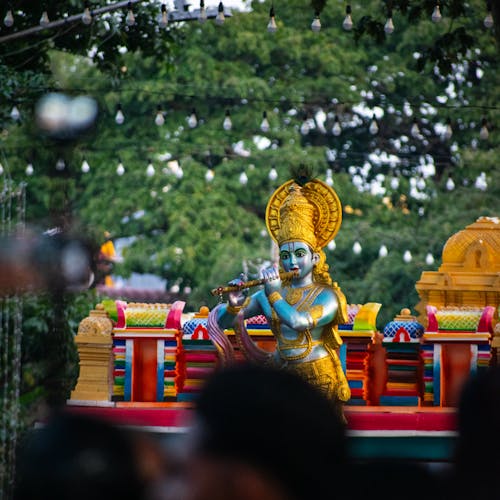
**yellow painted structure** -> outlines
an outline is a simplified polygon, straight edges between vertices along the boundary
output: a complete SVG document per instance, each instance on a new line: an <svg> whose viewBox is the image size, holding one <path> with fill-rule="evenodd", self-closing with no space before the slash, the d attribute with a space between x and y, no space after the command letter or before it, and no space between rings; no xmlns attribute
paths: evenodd
<svg viewBox="0 0 500 500"><path fill-rule="evenodd" d="M71 395L71 401L111 401L113 380L113 354L112 350L113 344L112 335L113 325L102 304L98 304L95 309L90 312L89 316L81 321L75 339L80 360L79 364L80 370L77 384Z"/></svg>

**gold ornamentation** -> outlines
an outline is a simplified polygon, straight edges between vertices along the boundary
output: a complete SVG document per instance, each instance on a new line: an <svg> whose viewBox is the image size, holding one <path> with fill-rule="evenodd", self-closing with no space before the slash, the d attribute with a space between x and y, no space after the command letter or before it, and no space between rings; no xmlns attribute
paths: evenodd
<svg viewBox="0 0 500 500"><path fill-rule="evenodd" d="M280 245L289 241L303 241L309 244L312 249L316 251L327 245L335 236L340 228L342 217L341 203L335 191L325 183L318 179L313 179L301 187L293 180L289 180L277 189L270 198L266 210L266 224L271 237Z"/></svg>
<svg viewBox="0 0 500 500"><path fill-rule="evenodd" d="M250 301L250 297L247 297L243 303L241 305L237 306L233 306L228 303L226 309L226 311L230 313L230 314L237 315L240 311L241 310L248 306L248 305Z"/></svg>
<svg viewBox="0 0 500 500"><path fill-rule="evenodd" d="M298 303L302 297L305 290L308 290L315 286L315 284L311 284L304 287L287 287L286 296L285 300L291 305L294 305Z"/></svg>
<svg viewBox="0 0 500 500"><path fill-rule="evenodd" d="M274 291L267 297L270 304L273 305L278 301L284 299L278 291Z"/></svg>
<svg viewBox="0 0 500 500"><path fill-rule="evenodd" d="M313 322L313 328L316 326L317 322L323 315L323 306L321 305L315 305L313 306L312 306L309 312L312 318Z"/></svg>

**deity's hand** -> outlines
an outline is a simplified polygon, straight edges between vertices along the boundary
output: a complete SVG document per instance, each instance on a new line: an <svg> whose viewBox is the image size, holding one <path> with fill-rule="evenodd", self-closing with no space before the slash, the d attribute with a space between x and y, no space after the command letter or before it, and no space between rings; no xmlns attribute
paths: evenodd
<svg viewBox="0 0 500 500"><path fill-rule="evenodd" d="M228 301L231 307L236 307L241 306L245 301L247 297L248 293L248 288L244 289L238 290L237 291L229 292L228 297ZM239 278L237 278L232 280L227 284L232 285L239 286L244 283L247 279L246 275L242 273Z"/></svg>
<svg viewBox="0 0 500 500"><path fill-rule="evenodd" d="M280 278L278 266L274 265L273 267L265 269L262 273L262 276L265 280L265 292L267 296L268 296L274 292L280 292L282 287L282 283Z"/></svg>

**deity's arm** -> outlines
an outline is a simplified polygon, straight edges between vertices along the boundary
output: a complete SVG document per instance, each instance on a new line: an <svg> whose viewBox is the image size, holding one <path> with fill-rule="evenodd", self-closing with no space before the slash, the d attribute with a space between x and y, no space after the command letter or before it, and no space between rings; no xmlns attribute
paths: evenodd
<svg viewBox="0 0 500 500"><path fill-rule="evenodd" d="M246 299L243 305L239 306L232 306L228 303L222 304L220 308L218 309L217 322L221 328L232 328L236 316L240 310L243 310L244 318L251 317L262 313L262 312L257 295L260 292L257 292Z"/></svg>
<svg viewBox="0 0 500 500"><path fill-rule="evenodd" d="M333 321L336 315L338 307L338 302L335 293L328 288L324 288L316 298L311 306L307 309L303 311L298 310L284 299L273 300L273 297L270 297L273 307L281 322L285 324L292 329L298 331L323 326Z"/></svg>

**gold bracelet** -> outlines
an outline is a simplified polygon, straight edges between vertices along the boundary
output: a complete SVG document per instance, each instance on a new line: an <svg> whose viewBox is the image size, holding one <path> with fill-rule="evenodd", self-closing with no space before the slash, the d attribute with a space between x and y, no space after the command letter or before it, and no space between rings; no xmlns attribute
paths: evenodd
<svg viewBox="0 0 500 500"><path fill-rule="evenodd" d="M278 291L274 291L276 292L273 292L267 297L270 304L273 305L278 301L284 299Z"/></svg>
<svg viewBox="0 0 500 500"><path fill-rule="evenodd" d="M250 301L250 297L247 297L243 303L241 305L237 306L233 306L228 303L226 307L226 311L230 313L230 314L237 315L241 309L245 308L249 303Z"/></svg>

